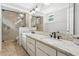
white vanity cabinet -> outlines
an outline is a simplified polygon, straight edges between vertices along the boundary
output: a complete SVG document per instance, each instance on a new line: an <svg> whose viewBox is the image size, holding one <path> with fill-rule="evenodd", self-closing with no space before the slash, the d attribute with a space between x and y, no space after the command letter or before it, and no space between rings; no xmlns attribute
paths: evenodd
<svg viewBox="0 0 79 59"><path fill-rule="evenodd" d="M36 56L48 56L46 53L39 48L36 48Z"/></svg>
<svg viewBox="0 0 79 59"><path fill-rule="evenodd" d="M29 37L27 37L27 42L26 40L27 44L27 51L30 56L68 56L66 54L62 53L59 51L53 48L52 48L48 45L36 40Z"/></svg>
<svg viewBox="0 0 79 59"><path fill-rule="evenodd" d="M35 56L35 40L28 37L27 38L27 52L30 54L28 55Z"/></svg>
<svg viewBox="0 0 79 59"><path fill-rule="evenodd" d="M20 27L19 30L19 37L18 41L19 45L22 45L22 41L24 37L22 37L23 35L23 33L30 33L30 29L27 27ZM25 35L24 34L24 36L25 36Z"/></svg>
<svg viewBox="0 0 79 59"><path fill-rule="evenodd" d="M27 49L26 50L30 56L68 56L72 55L68 53L63 50L63 51L54 46L52 46L47 43L42 41L42 39L39 39L39 40L36 38L32 36L31 38L31 35L25 35L27 36L26 41L26 47Z"/></svg>
<svg viewBox="0 0 79 59"><path fill-rule="evenodd" d="M23 29L19 28L19 37L18 41L19 45L21 45L22 35L22 30Z"/></svg>
<svg viewBox="0 0 79 59"><path fill-rule="evenodd" d="M26 45L26 43L27 39L26 41L27 38L25 34L26 33L22 33L22 37L21 44L25 50L27 50Z"/></svg>
<svg viewBox="0 0 79 59"><path fill-rule="evenodd" d="M56 50L43 43L36 41L36 55L39 56L47 56L45 55L52 56L56 56Z"/></svg>
<svg viewBox="0 0 79 59"><path fill-rule="evenodd" d="M67 55L58 51L57 52L57 56L67 56Z"/></svg>

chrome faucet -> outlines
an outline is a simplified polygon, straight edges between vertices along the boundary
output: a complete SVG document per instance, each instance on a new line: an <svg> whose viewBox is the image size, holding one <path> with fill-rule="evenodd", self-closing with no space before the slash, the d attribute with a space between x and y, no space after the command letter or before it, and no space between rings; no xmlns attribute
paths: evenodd
<svg viewBox="0 0 79 59"><path fill-rule="evenodd" d="M56 32L52 32L53 37L56 38Z"/></svg>
<svg viewBox="0 0 79 59"><path fill-rule="evenodd" d="M59 39L60 39L61 36L56 34L60 33L58 32L51 32L53 33L49 36Z"/></svg>

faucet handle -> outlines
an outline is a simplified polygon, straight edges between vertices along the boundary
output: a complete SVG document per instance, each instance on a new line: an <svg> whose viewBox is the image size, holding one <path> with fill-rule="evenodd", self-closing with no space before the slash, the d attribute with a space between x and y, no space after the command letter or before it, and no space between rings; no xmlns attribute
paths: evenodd
<svg viewBox="0 0 79 59"><path fill-rule="evenodd" d="M50 34L49 35L52 39L52 34Z"/></svg>
<svg viewBox="0 0 79 59"><path fill-rule="evenodd" d="M57 39L60 39L61 37L62 36L57 36Z"/></svg>
<svg viewBox="0 0 79 59"><path fill-rule="evenodd" d="M54 33L55 32L52 32L52 36Z"/></svg>

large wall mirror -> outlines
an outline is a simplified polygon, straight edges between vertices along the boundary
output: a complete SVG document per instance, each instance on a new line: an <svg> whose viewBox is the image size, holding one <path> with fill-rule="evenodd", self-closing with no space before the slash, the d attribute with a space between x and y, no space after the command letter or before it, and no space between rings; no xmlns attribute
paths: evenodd
<svg viewBox="0 0 79 59"><path fill-rule="evenodd" d="M45 13L41 16L32 16L31 25L33 27L35 27L39 30L41 30L45 32L58 32L56 31L68 33L75 35L78 35L79 34L79 30L78 26L79 22L78 19L79 19L78 15L79 13L78 8L79 10L79 4L77 3L51 3L50 5L46 7L47 6L42 6L47 8L45 9L49 11L45 11ZM36 25L40 24L39 25L39 26ZM43 29L40 29L41 28Z"/></svg>
<svg viewBox="0 0 79 59"><path fill-rule="evenodd" d="M41 16L32 16L31 23L31 25L34 29L35 27L37 31L43 31L43 17Z"/></svg>
<svg viewBox="0 0 79 59"><path fill-rule="evenodd" d="M75 21L74 23L75 20L74 15L75 17L74 12L75 11L74 7L75 9L74 5L76 4L72 3L62 3L64 4L60 3L58 4L53 4L55 5L59 8L57 9L56 9L50 12L45 15L46 19L45 17L46 21L45 19L45 24L44 31L49 32L54 32L52 31L58 32L56 31L63 32L67 32L71 34L75 34ZM53 9L53 8L52 7L52 9Z"/></svg>

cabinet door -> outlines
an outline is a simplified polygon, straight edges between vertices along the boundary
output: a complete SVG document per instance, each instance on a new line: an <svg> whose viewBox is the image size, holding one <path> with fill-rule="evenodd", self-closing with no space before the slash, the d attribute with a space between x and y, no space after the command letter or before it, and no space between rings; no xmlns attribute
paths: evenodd
<svg viewBox="0 0 79 59"><path fill-rule="evenodd" d="M18 42L20 46L21 44L21 42L22 36L23 35L19 34L19 37Z"/></svg>
<svg viewBox="0 0 79 59"><path fill-rule="evenodd" d="M22 45L25 50L26 50L26 37L22 36Z"/></svg>
<svg viewBox="0 0 79 59"><path fill-rule="evenodd" d="M28 46L27 49L28 47L27 51L30 56L35 56L35 52L33 52Z"/></svg>
<svg viewBox="0 0 79 59"><path fill-rule="evenodd" d="M22 34L22 30L23 29L19 28L19 37L18 42L20 46L21 44Z"/></svg>
<svg viewBox="0 0 79 59"><path fill-rule="evenodd" d="M47 54L38 48L36 48L36 56L49 56Z"/></svg>
<svg viewBox="0 0 79 59"><path fill-rule="evenodd" d="M56 56L56 50L44 44L37 41L36 42L36 48L39 48L40 49L45 53L50 56ZM39 54L37 51L39 50L36 50L36 52L37 56L38 54L42 55L39 51Z"/></svg>
<svg viewBox="0 0 79 59"><path fill-rule="evenodd" d="M27 40L27 42L29 42L33 45L35 45L35 40L28 37Z"/></svg>
<svg viewBox="0 0 79 59"><path fill-rule="evenodd" d="M57 52L57 56L67 56L67 55L58 51Z"/></svg>
<svg viewBox="0 0 79 59"><path fill-rule="evenodd" d="M27 38L27 53L28 51L29 55L34 56L35 54L35 40L31 39L32 38Z"/></svg>

